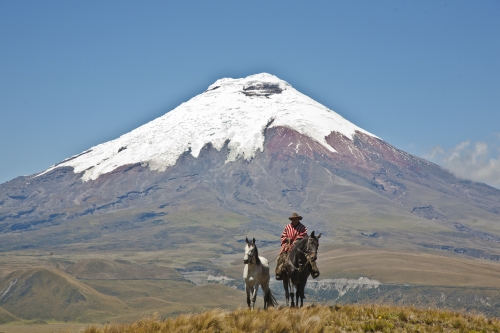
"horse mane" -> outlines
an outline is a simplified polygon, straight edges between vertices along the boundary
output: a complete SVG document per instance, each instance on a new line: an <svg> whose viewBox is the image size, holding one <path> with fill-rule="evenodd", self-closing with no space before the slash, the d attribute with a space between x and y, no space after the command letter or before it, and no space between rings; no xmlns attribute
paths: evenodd
<svg viewBox="0 0 500 333"><path fill-rule="evenodd" d="M298 250L298 249L303 250L303 249L307 243L309 236L310 235L306 235L305 237L297 241L294 245L290 251L289 256L289 258L295 258L297 254Z"/></svg>
<svg viewBox="0 0 500 333"><path fill-rule="evenodd" d="M256 259L256 264L259 265L261 265L262 264L260 259L259 256L258 250L256 245L254 243L255 253L254 255Z"/></svg>

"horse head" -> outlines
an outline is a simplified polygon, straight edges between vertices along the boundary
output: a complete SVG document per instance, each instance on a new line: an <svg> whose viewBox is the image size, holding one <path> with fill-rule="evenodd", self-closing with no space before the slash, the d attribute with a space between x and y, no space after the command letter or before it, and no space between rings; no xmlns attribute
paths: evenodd
<svg viewBox="0 0 500 333"><path fill-rule="evenodd" d="M309 255L311 261L313 262L317 260L317 253L319 246L319 238L320 238L322 234L321 233L317 236L315 236L315 231L313 231L309 237L308 237L306 246L305 251L307 255Z"/></svg>
<svg viewBox="0 0 500 333"><path fill-rule="evenodd" d="M255 240L255 238L254 237L251 243L248 239L247 237L246 239L245 254L243 260L244 264L248 264L251 263L256 251Z"/></svg>

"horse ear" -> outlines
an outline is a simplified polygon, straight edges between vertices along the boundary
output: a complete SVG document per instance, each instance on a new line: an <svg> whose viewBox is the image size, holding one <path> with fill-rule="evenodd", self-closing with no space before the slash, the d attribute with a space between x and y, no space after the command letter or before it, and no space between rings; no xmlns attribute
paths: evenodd
<svg viewBox="0 0 500 333"><path fill-rule="evenodd" d="M253 244L255 244L255 238L253 238Z"/></svg>
<svg viewBox="0 0 500 333"><path fill-rule="evenodd" d="M246 238L246 242L249 243L249 241L247 237Z"/></svg>
<svg viewBox="0 0 500 333"><path fill-rule="evenodd" d="M321 233L320 233L317 237L318 240L321 236L323 234Z"/></svg>
<svg viewBox="0 0 500 333"><path fill-rule="evenodd" d="M314 238L315 236L315 231L312 231L311 235L309 236L312 237Z"/></svg>

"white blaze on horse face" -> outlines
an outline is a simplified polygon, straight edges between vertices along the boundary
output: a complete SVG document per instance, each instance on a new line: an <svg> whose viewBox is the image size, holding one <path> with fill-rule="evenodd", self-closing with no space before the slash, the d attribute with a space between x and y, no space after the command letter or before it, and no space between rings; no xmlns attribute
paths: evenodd
<svg viewBox="0 0 500 333"><path fill-rule="evenodd" d="M248 252L249 248L248 243L245 247L244 259L244 263L247 263L248 259Z"/></svg>
<svg viewBox="0 0 500 333"><path fill-rule="evenodd" d="M245 247L245 254L243 260L244 258L244 263L249 263L249 259L250 261L253 255L253 251L254 247L247 244Z"/></svg>

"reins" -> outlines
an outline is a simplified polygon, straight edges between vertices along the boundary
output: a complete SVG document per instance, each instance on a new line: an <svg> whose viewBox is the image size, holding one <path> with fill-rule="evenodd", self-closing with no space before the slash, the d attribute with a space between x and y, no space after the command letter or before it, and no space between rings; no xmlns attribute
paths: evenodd
<svg viewBox="0 0 500 333"><path fill-rule="evenodd" d="M306 252L301 251L300 252L304 253L307 260L305 264L303 265L301 265L299 264L300 267L298 268L294 266L292 262L289 262L289 264L297 270L299 271L299 273L303 272L305 268L306 266L307 268L307 264L311 264L312 266L312 262L310 258L310 255L305 253Z"/></svg>
<svg viewBox="0 0 500 333"><path fill-rule="evenodd" d="M271 263L275 261L280 255L279 253L274 259L268 262L269 263Z"/></svg>
<svg viewBox="0 0 500 333"><path fill-rule="evenodd" d="M273 260L269 261L268 260L268 264L274 262L280 255L279 253Z"/></svg>
<svg viewBox="0 0 500 333"><path fill-rule="evenodd" d="M299 268L295 267L295 265L291 262L289 260L289 264L294 268L300 272L298 273L302 273L305 268L307 265L307 264L311 264L312 266L311 256L309 252L305 252L301 250L301 249L297 247L296 250L302 253L303 253L307 260L305 263L306 264L301 265L299 263ZM299 261L300 263L300 260Z"/></svg>

